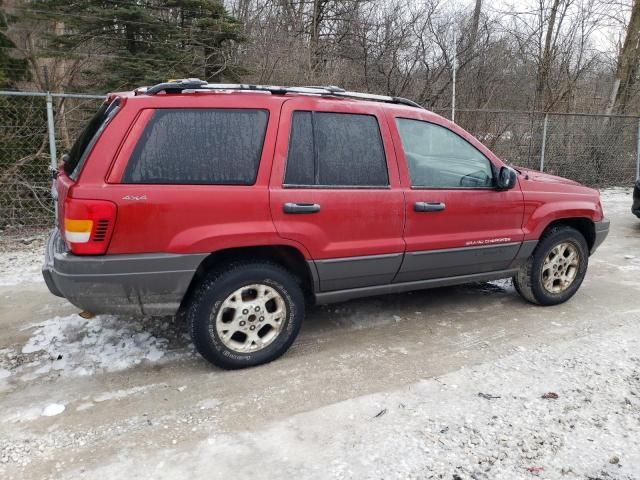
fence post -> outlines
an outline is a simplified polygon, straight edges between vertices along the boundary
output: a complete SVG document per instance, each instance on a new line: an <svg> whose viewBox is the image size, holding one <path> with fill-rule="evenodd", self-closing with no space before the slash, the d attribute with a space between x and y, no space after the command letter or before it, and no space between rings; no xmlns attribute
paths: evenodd
<svg viewBox="0 0 640 480"><path fill-rule="evenodd" d="M50 92L47 92L46 98L47 118L47 125L49 142L50 160L50 167L52 171L57 170L57 157L55 137L55 129L53 107L53 100Z"/></svg>
<svg viewBox="0 0 640 480"><path fill-rule="evenodd" d="M457 59L457 37L456 32L454 29L453 38L453 49L452 72L452 98L451 102L452 106L451 117L451 121L455 123L456 98L456 81Z"/></svg>
<svg viewBox="0 0 640 480"><path fill-rule="evenodd" d="M546 147L547 130L548 120L548 113L545 113L544 121L543 126L543 133L541 150L540 163L540 171L543 172L544 170L545 153Z"/></svg>
<svg viewBox="0 0 640 480"><path fill-rule="evenodd" d="M57 169L57 156L55 136L55 128L53 108L53 99L49 91L47 91L46 99L47 119L47 123L50 157L50 169L52 177ZM55 180L52 180L51 191L52 200L54 205L55 219L54 221L57 221L58 215L58 211L57 192L55 186Z"/></svg>
<svg viewBox="0 0 640 480"><path fill-rule="evenodd" d="M640 119L639 117L638 122L637 139L636 160L636 180L640 180Z"/></svg>

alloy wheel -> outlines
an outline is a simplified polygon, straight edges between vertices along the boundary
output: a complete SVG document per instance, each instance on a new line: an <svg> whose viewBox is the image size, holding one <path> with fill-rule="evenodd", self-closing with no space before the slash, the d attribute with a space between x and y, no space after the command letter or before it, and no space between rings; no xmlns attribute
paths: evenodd
<svg viewBox="0 0 640 480"><path fill-rule="evenodd" d="M542 284L546 291L553 294L561 293L567 290L573 283L578 273L580 262L580 254L578 249L574 243L566 241L555 245L549 252L545 258L542 269L541 276Z"/></svg>
<svg viewBox="0 0 640 480"><path fill-rule="evenodd" d="M247 353L259 351L271 344L281 332L287 316L287 307L282 295L272 287L264 284L250 284L237 289L226 298L218 311L215 322L217 334L226 347L239 353Z"/></svg>

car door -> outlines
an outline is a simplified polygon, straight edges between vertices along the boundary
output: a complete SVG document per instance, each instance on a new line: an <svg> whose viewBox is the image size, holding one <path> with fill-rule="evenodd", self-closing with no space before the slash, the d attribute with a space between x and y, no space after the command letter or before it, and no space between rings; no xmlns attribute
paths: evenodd
<svg viewBox="0 0 640 480"><path fill-rule="evenodd" d="M401 282L470 275L507 269L514 260L521 247L524 235L522 229L524 206L523 196L518 184L511 190L499 191L494 187L495 177L502 163L477 141L457 126L433 114L418 112L413 117L403 114L389 114L389 122L398 155L398 162L406 200L406 224L404 235L407 251L395 282Z"/></svg>
<svg viewBox="0 0 640 480"><path fill-rule="evenodd" d="M270 205L273 219L279 235L303 245L315 263L321 292L391 283L400 266L404 251L402 235L404 220L404 203L392 141L383 113L377 105L363 102L304 97L287 100L283 105L270 184Z"/></svg>

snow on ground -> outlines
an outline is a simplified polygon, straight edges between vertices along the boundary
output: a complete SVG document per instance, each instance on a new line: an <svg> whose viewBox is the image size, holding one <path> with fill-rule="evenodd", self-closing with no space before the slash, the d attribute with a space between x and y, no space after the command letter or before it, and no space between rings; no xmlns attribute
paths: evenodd
<svg viewBox="0 0 640 480"><path fill-rule="evenodd" d="M631 215L631 208L633 200L632 197L633 189L629 188L611 187L613 188L602 189L600 192L601 199L603 206L605 216L610 216L613 214Z"/></svg>
<svg viewBox="0 0 640 480"><path fill-rule="evenodd" d="M185 338L182 326L170 318L132 318L102 315L89 319L85 319L76 314L52 318L38 323L27 328L34 329L26 344L18 351L7 349L0 352L0 377L6 380L15 375L23 381L30 381L43 376L82 376L96 373L123 370L145 362L167 361L192 354L189 349L184 349L189 340Z"/></svg>
<svg viewBox="0 0 640 480"><path fill-rule="evenodd" d="M607 479L628 480L640 478L640 332L637 327L638 318L631 318L627 324L612 330L551 347L542 345L496 361L420 382L402 390L360 397L294 416L253 432L215 434L199 444L160 450L151 455L122 455L93 472L75 472L71 477L94 478L134 477L155 478L340 478L374 478L501 479L539 478L552 479Z"/></svg>
<svg viewBox="0 0 640 480"><path fill-rule="evenodd" d="M9 286L18 285L24 283L35 283L43 281L41 270L44 254L44 237L33 237L20 242L13 242L4 244L0 238L0 286Z"/></svg>

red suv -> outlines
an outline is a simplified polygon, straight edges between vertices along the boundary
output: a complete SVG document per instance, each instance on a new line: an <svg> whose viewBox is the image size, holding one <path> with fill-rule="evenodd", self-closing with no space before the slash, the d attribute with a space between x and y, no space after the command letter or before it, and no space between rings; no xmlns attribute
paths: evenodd
<svg viewBox="0 0 640 480"><path fill-rule="evenodd" d="M206 359L223 368L239 368L271 361L284 353L294 341L309 304L341 301L359 297L510 277L527 301L545 306L561 303L572 297L584 279L589 257L608 234L609 222L604 218L598 192L572 181L526 169L508 167L475 138L451 122L406 99L348 92L335 87L292 88L213 84L191 79L110 95L70 151L57 175L58 226L49 239L43 274L51 292L92 313L185 314L195 346Z"/></svg>

